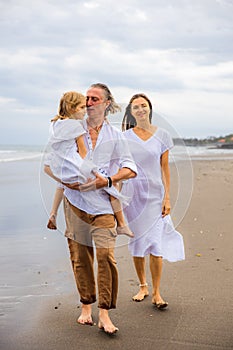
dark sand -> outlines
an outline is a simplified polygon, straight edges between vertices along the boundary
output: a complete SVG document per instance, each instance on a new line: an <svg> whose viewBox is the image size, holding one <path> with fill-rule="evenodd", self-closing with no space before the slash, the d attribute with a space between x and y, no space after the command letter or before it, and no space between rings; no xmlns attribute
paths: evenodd
<svg viewBox="0 0 233 350"><path fill-rule="evenodd" d="M13 242L17 240L13 230L4 225L5 234L15 238L3 242L8 250L2 248L2 272L4 279L2 286L10 284L15 287L16 300L13 310L8 310L6 306L1 311L1 322L0 350L33 350L96 349L100 350L109 349L155 349L178 350L233 349L233 300L232 296L233 284L233 160L193 161L193 190L190 205L177 229L183 234L185 243L186 261L171 264L164 260L164 265L161 291L163 296L169 303L169 308L161 313L152 306L150 296L140 303L133 302L131 298L137 291L138 282L128 250L124 240L118 244L116 251L120 279L118 308L110 311L111 319L119 328L119 332L113 336L108 336L96 326L77 325L76 320L80 313L78 296L71 269L66 242L61 233L50 233L45 228L47 217L39 195L27 195L32 203L33 208L23 201L25 208L19 208L21 218L25 210L29 210L30 218L25 217L26 232L14 247ZM172 166L173 182L173 199L176 195L175 172ZM93 309L94 322L98 321L98 310L95 303ZM14 295L12 288L4 293L3 287L0 295ZM27 220L31 223L35 220L34 232L27 226ZM151 292L151 282L148 268L148 284ZM14 216L10 220L16 220ZM25 189L26 184L22 182Z"/></svg>

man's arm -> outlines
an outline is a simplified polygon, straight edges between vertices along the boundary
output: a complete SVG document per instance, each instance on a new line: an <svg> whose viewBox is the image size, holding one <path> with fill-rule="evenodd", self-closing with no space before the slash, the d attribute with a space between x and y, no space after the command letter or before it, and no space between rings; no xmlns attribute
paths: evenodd
<svg viewBox="0 0 233 350"><path fill-rule="evenodd" d="M71 189L76 190L78 190L84 192L92 190L100 189L108 186L108 178L104 177L98 173L93 174L97 177L93 180L89 180L87 183L83 184L77 183L67 184L63 184L66 186ZM111 176L112 182L113 186L114 185L122 180L125 180L136 177L136 173L132 170L128 168L121 168L115 175Z"/></svg>
<svg viewBox="0 0 233 350"><path fill-rule="evenodd" d="M95 173L96 179L88 183L80 185L79 187L81 191L86 191L103 188L103 187L107 187L108 183L108 179L102 176L98 173ZM124 180L125 180L136 177L136 173L132 170L128 168L121 168L115 175L111 176L112 182L113 185L117 184L119 181Z"/></svg>
<svg viewBox="0 0 233 350"><path fill-rule="evenodd" d="M124 167L124 168L119 169L118 173L112 176L111 177L113 184L114 185L119 182L123 180L127 180L131 178L133 178L137 176L136 172L132 170L129 168Z"/></svg>

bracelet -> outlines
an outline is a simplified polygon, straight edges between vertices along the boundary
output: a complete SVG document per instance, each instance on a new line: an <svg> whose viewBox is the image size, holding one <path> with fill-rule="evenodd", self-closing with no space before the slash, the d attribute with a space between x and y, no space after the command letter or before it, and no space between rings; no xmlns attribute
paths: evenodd
<svg viewBox="0 0 233 350"><path fill-rule="evenodd" d="M111 177L107 177L107 182L108 180L107 186L108 188L112 187L112 181Z"/></svg>

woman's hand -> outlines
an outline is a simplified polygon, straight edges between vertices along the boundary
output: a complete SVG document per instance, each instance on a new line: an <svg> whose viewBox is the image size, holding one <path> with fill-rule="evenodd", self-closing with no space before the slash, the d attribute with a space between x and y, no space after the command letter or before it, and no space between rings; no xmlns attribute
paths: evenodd
<svg viewBox="0 0 233 350"><path fill-rule="evenodd" d="M171 209L170 200L168 199L164 199L162 205L162 217L166 217L165 216L170 214Z"/></svg>

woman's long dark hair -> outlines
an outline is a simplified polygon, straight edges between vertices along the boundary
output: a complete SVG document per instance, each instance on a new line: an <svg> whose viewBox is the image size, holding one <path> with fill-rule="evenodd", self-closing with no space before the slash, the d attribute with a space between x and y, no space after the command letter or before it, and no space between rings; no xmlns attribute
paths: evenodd
<svg viewBox="0 0 233 350"><path fill-rule="evenodd" d="M133 95L130 101L125 110L125 112L122 123L122 131L124 131L134 127L137 125L136 120L131 113L131 105L134 100L139 98L141 97L145 99L148 102L150 110L149 118L150 124L152 120L152 104L148 97L144 94L143 93L139 93L134 95Z"/></svg>

